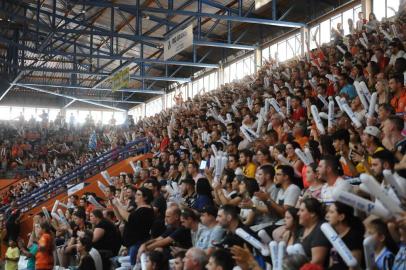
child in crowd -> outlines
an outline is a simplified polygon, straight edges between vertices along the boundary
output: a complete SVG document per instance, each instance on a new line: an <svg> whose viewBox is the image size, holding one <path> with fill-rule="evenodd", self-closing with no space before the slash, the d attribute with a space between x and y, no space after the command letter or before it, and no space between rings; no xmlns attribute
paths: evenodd
<svg viewBox="0 0 406 270"><path fill-rule="evenodd" d="M375 241L375 265L378 270L391 270L394 262L395 255L398 249L396 244L389 232L385 222L379 219L376 219L371 221L367 228L367 234L373 236Z"/></svg>
<svg viewBox="0 0 406 270"><path fill-rule="evenodd" d="M16 242L14 239L10 239L9 242L9 246L7 249L5 256L5 262L6 260L5 266L5 270L17 270L18 268L18 263L20 255L20 252Z"/></svg>

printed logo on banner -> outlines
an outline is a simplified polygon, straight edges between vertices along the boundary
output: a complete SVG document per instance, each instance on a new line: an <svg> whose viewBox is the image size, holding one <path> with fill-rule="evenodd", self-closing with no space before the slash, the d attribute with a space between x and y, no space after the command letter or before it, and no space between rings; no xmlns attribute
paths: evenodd
<svg viewBox="0 0 406 270"><path fill-rule="evenodd" d="M193 44L193 25L189 25L189 26L182 30L169 37L164 43L164 60L168 60L169 59L180 52L189 47Z"/></svg>

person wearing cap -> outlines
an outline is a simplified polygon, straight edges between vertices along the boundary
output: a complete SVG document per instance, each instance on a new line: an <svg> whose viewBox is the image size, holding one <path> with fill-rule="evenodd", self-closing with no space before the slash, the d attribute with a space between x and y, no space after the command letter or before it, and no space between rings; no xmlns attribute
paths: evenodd
<svg viewBox="0 0 406 270"><path fill-rule="evenodd" d="M202 232L198 238L196 243L193 245L196 247L205 250L209 256L215 249L214 243L219 242L223 237L225 233L225 230L219 226L216 220L218 209L214 206L210 205L203 208L200 212L200 222L204 225L206 229Z"/></svg>
<svg viewBox="0 0 406 270"><path fill-rule="evenodd" d="M339 156L339 161L343 170L343 175L351 177L358 174L356 170L355 166L350 158L350 149L349 145L350 141L350 134L347 129L340 129L338 130L332 134L333 145L337 155Z"/></svg>
<svg viewBox="0 0 406 270"><path fill-rule="evenodd" d="M190 230L192 245L194 247L196 247L198 240L207 228L206 227L206 226L199 222L199 217L192 208L186 208L181 210L181 218L180 216L181 224L182 226Z"/></svg>
<svg viewBox="0 0 406 270"><path fill-rule="evenodd" d="M366 172L370 172L371 156L376 153L380 151L385 150L381 143L380 136L381 133L378 127L372 126L367 126L364 130L361 137L362 145L364 148L363 154L361 151L357 151L353 149L351 154L354 161L359 162L356 166L356 170L360 173Z"/></svg>

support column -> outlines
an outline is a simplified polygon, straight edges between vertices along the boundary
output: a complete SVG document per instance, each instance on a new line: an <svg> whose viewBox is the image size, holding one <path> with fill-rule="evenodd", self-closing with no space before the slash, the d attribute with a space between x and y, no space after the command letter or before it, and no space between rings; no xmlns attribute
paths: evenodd
<svg viewBox="0 0 406 270"><path fill-rule="evenodd" d="M262 50L259 46L256 50L255 48L254 55L254 62L255 70L254 68L255 73L257 72L259 68L263 65L262 60Z"/></svg>
<svg viewBox="0 0 406 270"><path fill-rule="evenodd" d="M220 86L224 84L224 68L223 63L220 63L220 66L218 70L218 86Z"/></svg>
<svg viewBox="0 0 406 270"><path fill-rule="evenodd" d="M362 11L364 15L364 18L368 18L370 13L371 13L373 9L372 10L373 6L373 0L361 0Z"/></svg>
<svg viewBox="0 0 406 270"><path fill-rule="evenodd" d="M301 57L304 57L307 51L307 48L310 48L310 43L309 28L303 27L300 30L300 41L302 45L301 48L301 52L300 50Z"/></svg>

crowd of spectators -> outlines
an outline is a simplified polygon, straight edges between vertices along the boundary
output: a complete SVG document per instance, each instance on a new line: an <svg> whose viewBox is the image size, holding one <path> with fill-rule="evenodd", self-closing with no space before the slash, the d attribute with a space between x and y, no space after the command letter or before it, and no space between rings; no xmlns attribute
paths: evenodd
<svg viewBox="0 0 406 270"><path fill-rule="evenodd" d="M44 111L41 115L42 121L36 121L33 117L27 122L21 114L15 121L5 121L0 123L0 170L5 178L12 177L20 180L2 190L0 204L5 205L15 198L19 198L39 187L46 185L61 176L68 173L105 152L120 146L124 146L127 142L132 141L133 134L130 133L131 121L128 125L116 126L113 122L103 126L99 123L94 123L90 115L86 119L85 123L81 125L75 123L75 119L71 119L67 123L60 113L54 121L48 121L47 115ZM95 133L95 147L89 147L89 143L92 133Z"/></svg>
<svg viewBox="0 0 406 270"><path fill-rule="evenodd" d="M206 269L228 270L237 267L244 269L300 269L406 269L406 157L406 142L404 128L406 105L405 77L406 67L406 22L401 15L392 21L377 22L372 13L367 21L361 13L357 22L351 24L350 35L344 36L338 26L330 44L319 45L302 58L279 64L276 58L265 63L256 74L238 82L222 85L218 90L184 101L179 98L174 108L136 123L133 129L137 137L147 137L152 145L153 158L143 161L131 176L122 174L106 181L100 179L99 187L106 195L95 202L89 194L82 197L73 195L50 214L46 211L35 215L28 245L16 239L16 235L7 231L8 247L5 264L13 270L19 254L27 256L27 269L52 269L54 264L66 268L73 265L80 269L174 269L195 270ZM14 203L5 215L6 225L18 224L18 204Z"/></svg>

